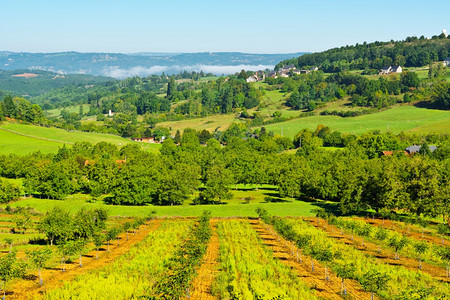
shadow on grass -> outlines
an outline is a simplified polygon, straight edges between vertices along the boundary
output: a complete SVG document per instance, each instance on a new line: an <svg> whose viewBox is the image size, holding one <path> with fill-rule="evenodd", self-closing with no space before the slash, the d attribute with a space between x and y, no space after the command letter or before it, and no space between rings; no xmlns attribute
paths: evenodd
<svg viewBox="0 0 450 300"><path fill-rule="evenodd" d="M28 244L35 245L47 245L48 243L49 242L45 239L41 238L33 238L28 241Z"/></svg>
<svg viewBox="0 0 450 300"><path fill-rule="evenodd" d="M259 187L257 190L256 187L240 187L236 189L234 187L230 189L233 191L262 191L266 190L275 191L279 189L276 187Z"/></svg>

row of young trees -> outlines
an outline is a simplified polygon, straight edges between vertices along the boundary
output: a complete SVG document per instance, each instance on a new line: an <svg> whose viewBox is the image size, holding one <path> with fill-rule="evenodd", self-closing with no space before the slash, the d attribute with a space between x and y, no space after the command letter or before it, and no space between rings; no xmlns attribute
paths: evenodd
<svg viewBox="0 0 450 300"><path fill-rule="evenodd" d="M128 234L131 230L135 233L146 222L147 218L137 218L132 221L126 222L118 226L107 228L106 223L108 216L106 209L87 209L83 208L73 214L60 207L55 207L40 218L37 228L40 232L44 233L50 246L56 245L57 252L61 259L61 271L65 271L66 267L66 261L74 255L78 255L79 259L79 266L83 267L82 254L88 244L92 242L97 250L97 260L99 256L99 248L106 243L109 251L111 241L117 239L117 243L120 244L119 234L123 232L127 233L126 237L128 241ZM26 252L27 257L27 261L17 258L17 250L13 249L12 239L5 239L10 245L10 250L8 254L0 257L0 281L2 285L0 291L5 291L4 286L11 279L24 277L30 264L37 268L39 273L39 284L43 285L43 279L41 275L41 270L45 265L54 255L53 248L46 246L37 248ZM16 212L19 216L30 213L27 210Z"/></svg>

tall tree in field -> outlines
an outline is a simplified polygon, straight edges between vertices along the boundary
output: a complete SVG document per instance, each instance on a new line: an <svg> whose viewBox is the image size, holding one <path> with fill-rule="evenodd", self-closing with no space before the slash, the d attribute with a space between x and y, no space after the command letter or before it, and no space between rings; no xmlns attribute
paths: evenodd
<svg viewBox="0 0 450 300"><path fill-rule="evenodd" d="M418 254L419 268L422 269L422 256L424 252L428 249L428 244L424 241L420 242L418 242L414 244L414 248L415 250Z"/></svg>
<svg viewBox="0 0 450 300"><path fill-rule="evenodd" d="M38 268L39 276L39 284L42 286L43 282L41 274L41 269L50 258L51 258L52 252L50 248L44 247L46 248L41 249L37 249L32 251L27 252L27 254L32 263Z"/></svg>
<svg viewBox="0 0 450 300"><path fill-rule="evenodd" d="M6 255L0 257L0 292L4 291L3 292L3 299L5 299L5 286L8 281L15 278L20 278L25 276L26 270L26 264L21 259L17 259L17 255L16 251L12 251Z"/></svg>
<svg viewBox="0 0 450 300"><path fill-rule="evenodd" d="M352 263L347 263L345 262L342 264L337 265L335 269L336 275L342 279L341 286L341 295L347 295L347 291L345 287L345 283L344 280L347 279L353 278L356 271L356 266Z"/></svg>
<svg viewBox="0 0 450 300"><path fill-rule="evenodd" d="M61 271L64 272L66 271L66 261L68 257L76 253L77 249L75 244L76 242L72 240L66 240L68 241L63 241L58 244L57 247L58 251L61 256Z"/></svg>
<svg viewBox="0 0 450 300"><path fill-rule="evenodd" d="M371 294L371 300L375 299L374 298L374 293L375 293L386 288L387 283L390 279L390 277L386 274L381 273L375 270L369 270L368 272L364 274L361 280L361 283L364 289L368 290Z"/></svg>
<svg viewBox="0 0 450 300"><path fill-rule="evenodd" d="M17 110L16 112L16 107L13 100L11 96L6 96L1 103L3 115L6 117L15 118L16 116Z"/></svg>
<svg viewBox="0 0 450 300"><path fill-rule="evenodd" d="M395 252L395 259L398 260L399 258L399 251L404 248L407 244L408 243L408 239L405 237L399 238L395 236L394 236L388 241L388 245L394 248Z"/></svg>
<svg viewBox="0 0 450 300"><path fill-rule="evenodd" d="M444 194L443 194L446 188L441 186L442 181L441 177L445 172L436 160L429 159L429 158L416 155L406 164L402 171L403 173L403 180L405 183L405 190L409 197L404 206L409 210L419 216L423 214L431 216L436 216L441 213L439 212L440 206L435 204L441 203L443 199L449 198Z"/></svg>
<svg viewBox="0 0 450 300"><path fill-rule="evenodd" d="M72 230L72 220L69 212L64 209L60 207L54 207L52 210L48 211L44 217L40 221L38 225L38 230L43 233L45 233L51 245L67 240L71 238Z"/></svg>
<svg viewBox="0 0 450 300"><path fill-rule="evenodd" d="M162 171L161 177L154 202L159 205L181 205L197 188L199 183L198 179L200 174L200 171L198 167L194 165L183 163L174 163L170 168Z"/></svg>
<svg viewBox="0 0 450 300"><path fill-rule="evenodd" d="M205 188L200 195L202 203L210 203L219 202L222 200L231 198L231 194L229 190L229 186L234 183L232 172L224 167L224 166L219 164L215 164L210 166L206 172Z"/></svg>
<svg viewBox="0 0 450 300"><path fill-rule="evenodd" d="M333 257L333 254L329 247L324 247L320 246L322 247L313 247L311 250L311 254L317 259L325 264L325 281L329 281L328 267L328 263L332 261Z"/></svg>
<svg viewBox="0 0 450 300"><path fill-rule="evenodd" d="M105 240L105 235L99 232L100 233L96 233L93 237L93 241L97 251L96 252L96 259L100 258L99 257L99 249L103 244Z"/></svg>
<svg viewBox="0 0 450 300"><path fill-rule="evenodd" d="M110 241L116 239L118 236L120 232L120 229L117 227L112 227L114 228L110 228L106 233L107 249L108 253L110 250Z"/></svg>
<svg viewBox="0 0 450 300"><path fill-rule="evenodd" d="M450 247L440 247L438 253L438 254L441 258L446 264L446 277L450 278Z"/></svg>
<svg viewBox="0 0 450 300"><path fill-rule="evenodd" d="M167 98L170 99L171 99L174 93L175 91L176 93L176 86L175 81L173 77L170 77L167 88Z"/></svg>

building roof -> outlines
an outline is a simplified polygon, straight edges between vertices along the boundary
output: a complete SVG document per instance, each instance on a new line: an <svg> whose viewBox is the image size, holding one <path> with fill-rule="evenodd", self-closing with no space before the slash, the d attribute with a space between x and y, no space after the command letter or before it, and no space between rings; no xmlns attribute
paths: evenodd
<svg viewBox="0 0 450 300"><path fill-rule="evenodd" d="M448 57L443 61L450 61L450 57Z"/></svg>
<svg viewBox="0 0 450 300"><path fill-rule="evenodd" d="M391 69L391 66L385 66L381 69L387 71Z"/></svg>
<svg viewBox="0 0 450 300"><path fill-rule="evenodd" d="M414 146L410 146L405 149L406 151L410 153L414 153L419 152L419 151L421 147L421 145L412 145ZM429 146L430 151L432 152L436 150L438 148L435 146Z"/></svg>
<svg viewBox="0 0 450 300"><path fill-rule="evenodd" d="M382 154L385 156L391 156L395 153L400 153L404 152L402 153L407 156L409 155L408 152L400 150L396 151L382 151Z"/></svg>
<svg viewBox="0 0 450 300"><path fill-rule="evenodd" d="M292 65L286 65L281 68L283 69L290 69L295 68L295 65L291 64Z"/></svg>

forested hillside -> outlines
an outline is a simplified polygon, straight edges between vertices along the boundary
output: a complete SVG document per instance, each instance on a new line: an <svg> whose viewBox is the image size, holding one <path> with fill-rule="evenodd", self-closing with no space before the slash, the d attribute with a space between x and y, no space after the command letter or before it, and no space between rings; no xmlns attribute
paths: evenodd
<svg viewBox="0 0 450 300"><path fill-rule="evenodd" d="M28 97L35 97L62 87L81 88L87 89L93 85L104 84L115 79L106 77L77 74L66 74L64 75L51 72L36 70L21 69L9 71L0 70L0 91L2 90L6 93Z"/></svg>
<svg viewBox="0 0 450 300"><path fill-rule="evenodd" d="M339 72L353 70L366 70L373 69L378 70L386 66L395 65L399 65L403 67L416 67L425 66L435 61L442 61L447 58L450 52L450 35L447 39L443 34L426 40L423 36L419 38L415 37L409 37L402 41L379 42L359 44L330 49L326 51L317 53L307 54L291 59L285 60L277 64L275 69L279 69L284 65L288 65L292 64L299 68L316 66L325 72Z"/></svg>

